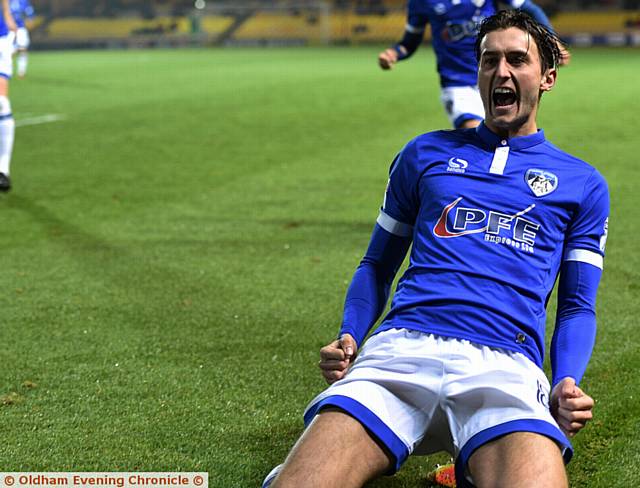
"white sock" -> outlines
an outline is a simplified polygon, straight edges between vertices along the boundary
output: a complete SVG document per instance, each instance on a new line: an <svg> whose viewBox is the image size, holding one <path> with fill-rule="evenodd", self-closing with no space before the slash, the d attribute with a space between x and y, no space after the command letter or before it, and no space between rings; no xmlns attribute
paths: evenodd
<svg viewBox="0 0 640 488"><path fill-rule="evenodd" d="M17 55L16 65L17 67L17 73L19 77L25 76L27 69L28 61L28 57L27 52L23 51L19 51Z"/></svg>
<svg viewBox="0 0 640 488"><path fill-rule="evenodd" d="M0 172L9 175L9 170L13 145L15 129L15 122L12 115L10 101L6 96L0 96Z"/></svg>

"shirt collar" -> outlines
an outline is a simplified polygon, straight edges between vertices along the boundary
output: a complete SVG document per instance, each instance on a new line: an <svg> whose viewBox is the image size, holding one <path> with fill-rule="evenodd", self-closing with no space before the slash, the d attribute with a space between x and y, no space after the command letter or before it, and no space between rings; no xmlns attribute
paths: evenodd
<svg viewBox="0 0 640 488"><path fill-rule="evenodd" d="M516 137L510 139L502 138L493 132L482 122L476 129L476 133L483 143L491 149L507 146L514 150L522 150L533 146L545 142L544 130L540 129L535 133L525 136Z"/></svg>

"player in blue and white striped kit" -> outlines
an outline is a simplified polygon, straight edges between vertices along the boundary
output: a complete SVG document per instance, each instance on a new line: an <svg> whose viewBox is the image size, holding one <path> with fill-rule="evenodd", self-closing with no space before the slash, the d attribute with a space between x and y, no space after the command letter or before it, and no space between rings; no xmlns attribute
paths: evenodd
<svg viewBox="0 0 640 488"><path fill-rule="evenodd" d="M26 74L28 63L28 56L27 52L30 45L30 39L25 20L34 18L35 13L34 9L29 0L10 0L10 7L12 14L17 26L17 29L14 41L14 49L16 53L16 70L19 78L23 78Z"/></svg>
<svg viewBox="0 0 640 488"><path fill-rule="evenodd" d="M1 0L2 14L0 17L0 192L6 192L11 188L11 184L9 176L9 171L14 139L15 128L15 124L12 113L9 98L9 81L12 75L12 58L13 50L11 33L15 31L17 27L11 13L9 5L9 0Z"/></svg>
<svg viewBox="0 0 640 488"><path fill-rule="evenodd" d="M455 457L458 487L533 486L561 488L568 485L564 464L573 455L570 440L592 417L593 400L579 387L596 339L595 299L603 265L610 202L606 182L595 168L550 144L536 121L540 97L555 86L560 52L555 35L523 13L512 9L487 18L481 26L476 51L479 67L479 88L485 108L485 120L478 128L431 132L411 140L393 161L385 197L366 255L356 271L348 291L339 338L321 349L320 367L330 386L310 403L304 415L307 428L282 465L272 470L262 487L360 487L368 480L397 471L409 455L445 450ZM559 275L557 317L551 347L552 385L542 370L547 301ZM398 283L389 313L366 343L365 338L383 310L395 275L410 247L410 265Z"/></svg>
<svg viewBox="0 0 640 488"><path fill-rule="evenodd" d="M380 67L384 69L391 69L397 61L409 58L418 48L422 41L427 24L431 24L432 42L437 61L437 69L440 76L441 100L450 121L455 128L469 128L477 126L484 117L484 111L477 87L477 64L474 53L474 47L479 23L485 18L496 13L499 2L492 0L409 0L406 29L402 40L392 47L380 53L378 59ZM502 3L526 12L539 22L551 29L550 22L542 9L530 0L503 0ZM561 64L569 62L569 53L561 46L562 56Z"/></svg>

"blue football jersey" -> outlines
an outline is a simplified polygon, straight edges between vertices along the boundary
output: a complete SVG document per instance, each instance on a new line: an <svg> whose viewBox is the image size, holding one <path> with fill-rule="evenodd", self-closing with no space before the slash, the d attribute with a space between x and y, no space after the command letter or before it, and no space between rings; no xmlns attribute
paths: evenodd
<svg viewBox="0 0 640 488"><path fill-rule="evenodd" d="M445 87L454 86L474 86L477 82L477 62L474 49L479 24L483 19L497 12L497 2L490 0L409 0L406 31L417 33L423 32L428 22L431 24L432 42L437 60L437 69L440 76L441 86ZM525 0L508 0L504 2L515 8L521 7Z"/></svg>
<svg viewBox="0 0 640 488"><path fill-rule="evenodd" d="M389 312L377 331L402 327L522 353L542 367L547 303L563 260L583 261L602 268L608 223L609 201L607 183L592 166L564 152L545 140L543 130L528 136L502 140L482 124L476 129L431 132L420 136L408 143L394 161L378 224L390 233L414 237L409 266L399 282Z"/></svg>

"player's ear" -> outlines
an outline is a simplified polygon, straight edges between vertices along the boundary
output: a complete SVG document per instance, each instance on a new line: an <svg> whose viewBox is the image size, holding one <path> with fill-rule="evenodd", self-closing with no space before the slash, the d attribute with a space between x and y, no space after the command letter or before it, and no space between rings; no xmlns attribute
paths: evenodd
<svg viewBox="0 0 640 488"><path fill-rule="evenodd" d="M542 78L540 84L540 91L545 92L550 91L555 85L557 77L557 70L554 66L554 68L549 68L543 73Z"/></svg>

